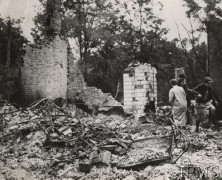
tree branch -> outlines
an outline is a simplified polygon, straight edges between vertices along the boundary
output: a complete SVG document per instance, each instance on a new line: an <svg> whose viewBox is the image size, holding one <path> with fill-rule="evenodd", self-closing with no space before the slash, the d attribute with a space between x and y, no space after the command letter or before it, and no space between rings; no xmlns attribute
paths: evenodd
<svg viewBox="0 0 222 180"><path fill-rule="evenodd" d="M190 21L192 32L192 33L191 32L192 38L189 33L189 32L186 27L182 24L182 25L186 32L188 36L192 46L196 59L199 63L201 66L201 67L205 69L205 67L203 63L201 61L198 55L195 47L195 43L194 34L193 33L194 33L192 24L191 23Z"/></svg>
<svg viewBox="0 0 222 180"><path fill-rule="evenodd" d="M182 42L182 40L178 26L178 25L175 21L177 29L179 38L181 45L182 48L185 56L187 60L191 73L191 75L193 78L195 82L197 82L195 74L193 69L192 64L190 59L186 48Z"/></svg>

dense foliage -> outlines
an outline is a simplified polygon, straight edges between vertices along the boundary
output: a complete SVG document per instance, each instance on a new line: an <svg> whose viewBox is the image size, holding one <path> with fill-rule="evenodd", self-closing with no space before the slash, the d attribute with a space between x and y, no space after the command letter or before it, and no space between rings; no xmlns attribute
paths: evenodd
<svg viewBox="0 0 222 180"><path fill-rule="evenodd" d="M206 64L205 64L203 59L208 60L209 62L210 58L213 58L217 60L215 61L221 61L222 56L221 52L222 48L221 40L222 40L221 30L222 26L222 17L221 0L201 0L197 1L193 0L184 0L185 4L186 5L188 9L186 13L188 18L192 19L199 24L198 28L194 30L193 31L201 33L206 33L207 35L207 46L204 44L200 44L199 42L199 38L193 38L191 43L194 44L193 49L192 47L191 53L193 53L196 58L196 60L199 64L198 68L202 68L202 70L205 66L205 71L202 71L202 74L209 75L210 75L210 71Z"/></svg>
<svg viewBox="0 0 222 180"><path fill-rule="evenodd" d="M8 52L6 52L10 50L10 61L11 66L15 65L17 64L19 59L21 59L21 56L25 53L24 49L25 43L26 45L28 41L27 40L23 35L22 37L21 25L20 27L21 21L20 19L16 20L10 19L6 19L6 20L0 17L0 64L2 65L6 65ZM8 49L8 46L10 46L10 49ZM10 42L10 43L7 42L11 41Z"/></svg>
<svg viewBox="0 0 222 180"><path fill-rule="evenodd" d="M21 21L20 19L16 20L15 20L8 18L6 19L0 18L0 96L3 95L7 97L2 97L9 100L11 96L17 92L18 92L19 88L19 66L23 56L25 52L24 47L27 43L28 42L26 38L22 35L21 26L20 27Z"/></svg>

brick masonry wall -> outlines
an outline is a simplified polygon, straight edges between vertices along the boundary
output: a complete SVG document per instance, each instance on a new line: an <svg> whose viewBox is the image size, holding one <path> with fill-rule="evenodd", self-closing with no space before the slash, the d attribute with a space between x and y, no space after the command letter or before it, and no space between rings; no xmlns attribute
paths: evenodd
<svg viewBox="0 0 222 180"><path fill-rule="evenodd" d="M59 36L56 36L50 43L43 45L39 47L35 47L27 46L26 50L26 54L24 57L24 63L21 68L21 85L24 97L26 101L31 101L36 100L40 98L46 97L54 99L59 97L66 98L67 96L67 48L68 44L66 40L62 40Z"/></svg>
<svg viewBox="0 0 222 180"><path fill-rule="evenodd" d="M130 111L135 113L136 114L141 115L144 113L145 105L151 101L154 101L156 106L157 100L157 86L156 75L157 73L155 68L151 67L151 65L149 64L143 64L145 65L140 65L136 67L128 67L123 75L124 93L124 108L126 111Z"/></svg>

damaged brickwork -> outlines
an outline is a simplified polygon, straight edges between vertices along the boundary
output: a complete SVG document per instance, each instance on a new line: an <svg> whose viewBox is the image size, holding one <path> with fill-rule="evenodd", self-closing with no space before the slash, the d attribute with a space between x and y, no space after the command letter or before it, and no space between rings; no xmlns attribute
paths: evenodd
<svg viewBox="0 0 222 180"><path fill-rule="evenodd" d="M62 98L66 99L68 98L72 98L78 93L82 91L84 87L84 79L82 74L79 68L78 69L78 64L74 62L74 56L71 51L67 38L62 38L59 35L61 31L61 18L60 14L61 6L61 0L48 0L47 3L46 27L47 36L42 45L28 45L26 48L26 53L23 59L24 62L21 68L21 83L22 93L25 101L31 102L38 99L46 97L51 99Z"/></svg>
<svg viewBox="0 0 222 180"><path fill-rule="evenodd" d="M28 101L36 100L40 98L47 97L53 99L60 97L65 98L67 97L67 48L68 44L67 41L62 39L58 35L49 44L45 44L39 47L33 47L29 45L26 49L26 54L24 57L24 63L21 68L21 85L25 99Z"/></svg>
<svg viewBox="0 0 222 180"><path fill-rule="evenodd" d="M47 37L44 41L43 45L28 45L26 49L26 53L24 57L24 62L21 68L21 84L23 95L25 102L31 102L43 98L57 99L58 98L74 100L83 100L83 104L88 106L91 110L95 106L99 108L103 106L114 106L120 104L108 95L102 92L101 90L94 87L90 88L86 86L83 75L78 65L71 50L67 39L58 35L61 30L61 23L60 12L61 0L57 0L52 2L52 0L47 0L47 15L46 19L47 31Z"/></svg>
<svg viewBox="0 0 222 180"><path fill-rule="evenodd" d="M58 35L61 31L61 17L60 13L61 5L61 0L47 0L47 11L45 23L47 36L44 41L43 45L28 45L26 48L26 53L23 59L24 61L21 68L21 86L23 95L25 101L31 102L40 98L46 97L51 99L62 98L67 99L67 90L68 76L67 78L68 70L68 43L67 39L63 39Z"/></svg>
<svg viewBox="0 0 222 180"><path fill-rule="evenodd" d="M144 114L145 106L150 104L151 101L155 104L153 105L157 105L157 85L156 76L157 72L156 69L149 64L139 64L137 65L132 65L125 69L125 72L123 76L124 88L124 108L126 111L130 111L135 113L136 114L140 115Z"/></svg>
<svg viewBox="0 0 222 180"><path fill-rule="evenodd" d="M74 56L66 40L62 39L57 35L51 42L41 46L35 47L29 45L26 49L26 54L24 57L24 63L21 69L21 85L24 98L26 102L31 102L46 97L52 99L60 98L67 99L72 99L83 100L83 102L89 109L93 109L94 106L100 108L104 106L108 107L117 106L121 105L116 101L109 95L94 87L87 87L82 73L78 65L78 62L74 62Z"/></svg>
<svg viewBox="0 0 222 180"><path fill-rule="evenodd" d="M74 62L74 56L69 47L67 41L57 36L49 43L41 46L36 46L34 47L30 45L26 47L26 54L24 57L24 63L21 69L21 84L23 95L27 101L33 101L42 98L47 97L52 99L61 98L72 98L83 90L85 85L83 76L77 62Z"/></svg>
<svg viewBox="0 0 222 180"><path fill-rule="evenodd" d="M74 61L74 56L69 46L67 41L62 39L58 36L56 36L53 41L47 44L37 47L27 46L26 53L24 59L24 63L21 70L21 86L23 91L23 95L26 102L31 102L46 97L52 99L60 98L67 99L72 99L83 100L83 102L89 109L93 109L94 106L100 108L104 106L106 107L119 106L121 104L116 101L109 95L94 87L87 87L82 73L79 67L77 62Z"/></svg>

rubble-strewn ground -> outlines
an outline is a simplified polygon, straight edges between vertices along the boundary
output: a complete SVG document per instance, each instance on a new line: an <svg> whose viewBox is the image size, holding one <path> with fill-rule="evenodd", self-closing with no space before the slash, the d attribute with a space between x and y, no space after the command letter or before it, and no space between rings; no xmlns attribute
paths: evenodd
<svg viewBox="0 0 222 180"><path fill-rule="evenodd" d="M171 162L168 162L154 166L148 165L140 169L134 170L119 169L121 163L125 162L133 164L146 158L161 158L168 155L162 148L151 151L159 146L152 147L154 143L155 137L170 135L171 131L171 126L162 125L151 123L142 124L131 116L125 117L117 115L112 115L108 116L100 114L95 117L83 117L77 116L65 109L61 109L51 101L46 99L33 105L27 109L19 110L10 105L2 104L0 113L15 112L6 114L0 120L4 119L4 128L0 135L1 144L0 149L0 179L76 179L89 180L122 179L126 180L143 179L197 179L204 175L206 179L219 179L222 174L222 151L221 132L210 130L212 129L201 129L200 133L191 133L191 127L188 127L184 132L189 138L191 142L189 150L174 164L170 163L186 148L187 143L182 141L186 138L182 137L174 143ZM154 140L146 141L133 147L135 140L154 136Z"/></svg>

